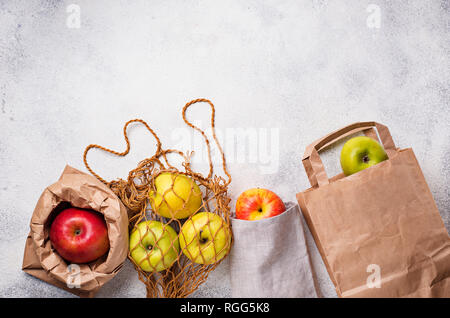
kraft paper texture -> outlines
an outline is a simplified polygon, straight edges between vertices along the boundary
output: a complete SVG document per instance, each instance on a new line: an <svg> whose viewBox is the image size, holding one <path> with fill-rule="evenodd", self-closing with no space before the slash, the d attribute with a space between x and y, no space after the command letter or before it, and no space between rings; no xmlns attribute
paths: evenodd
<svg viewBox="0 0 450 318"><path fill-rule="evenodd" d="M33 213L30 225L30 232L27 238L26 243L22 268L27 273L56 286L82 297L92 297L99 288L115 276L121 268L127 256L128 248L128 219L126 209L115 194L105 185L92 176L86 174L71 167L67 166L58 181L45 189L40 198ZM77 269L69 271L68 264L53 250L49 237L49 230L51 222L57 212L67 207L69 204L74 207L94 210L103 214L107 225L110 247L108 254L88 264L79 264L79 275Z"/></svg>
<svg viewBox="0 0 450 318"><path fill-rule="evenodd" d="M340 297L450 297L450 239L428 186L412 149L396 149L387 127L374 122L367 122L350 125L315 142L307 148L303 162L312 187L305 191L297 194L297 199L332 280ZM376 138L372 127L376 127L380 140L388 154L389 159L369 168L347 177L341 174L328 180L319 156L318 151L347 135L363 130L367 135Z"/></svg>

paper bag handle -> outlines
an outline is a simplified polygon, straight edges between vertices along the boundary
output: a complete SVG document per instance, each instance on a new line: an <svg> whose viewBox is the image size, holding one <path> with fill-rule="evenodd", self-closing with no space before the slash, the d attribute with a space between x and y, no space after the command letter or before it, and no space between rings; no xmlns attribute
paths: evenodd
<svg viewBox="0 0 450 318"><path fill-rule="evenodd" d="M373 128L374 127L377 129L379 138L389 158L390 158L395 154L396 150L394 142L387 126L385 126L376 122L371 121L369 122L358 122L347 126L329 134L315 141L306 148L302 161L309 179L312 187L325 185L329 183L329 179L326 173L322 160L321 160L318 152L328 146L335 143L343 138L361 131L363 131L367 136L377 140L377 135Z"/></svg>

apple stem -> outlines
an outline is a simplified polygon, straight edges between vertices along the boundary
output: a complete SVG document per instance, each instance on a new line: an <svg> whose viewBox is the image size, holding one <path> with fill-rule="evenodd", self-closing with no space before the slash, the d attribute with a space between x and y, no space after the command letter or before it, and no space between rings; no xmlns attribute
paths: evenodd
<svg viewBox="0 0 450 318"><path fill-rule="evenodd" d="M207 241L207 239L205 238L200 237L202 236L203 230L200 230L199 233L200 243L206 243Z"/></svg>
<svg viewBox="0 0 450 318"><path fill-rule="evenodd" d="M368 155L364 155L363 160L364 163L368 163L370 159L369 159Z"/></svg>

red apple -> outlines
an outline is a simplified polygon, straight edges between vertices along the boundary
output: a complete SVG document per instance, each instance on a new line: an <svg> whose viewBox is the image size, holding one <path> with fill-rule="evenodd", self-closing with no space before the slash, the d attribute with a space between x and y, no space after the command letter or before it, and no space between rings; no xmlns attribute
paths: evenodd
<svg viewBox="0 0 450 318"><path fill-rule="evenodd" d="M73 263L87 263L97 259L109 251L109 244L108 233L106 223L102 215L98 212L76 208L68 208L57 215L51 225L50 232L50 240L53 247L59 254L62 257L66 260Z"/></svg>
<svg viewBox="0 0 450 318"><path fill-rule="evenodd" d="M283 202L275 193L271 191L266 189L255 188L244 191L238 198L236 204L236 216L238 219L251 220L257 220L272 217L280 214L286 210L285 206Z"/></svg>

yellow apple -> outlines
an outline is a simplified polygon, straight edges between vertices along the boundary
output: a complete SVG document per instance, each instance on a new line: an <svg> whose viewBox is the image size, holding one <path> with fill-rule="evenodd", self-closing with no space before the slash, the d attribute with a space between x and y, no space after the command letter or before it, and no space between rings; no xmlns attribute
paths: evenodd
<svg viewBox="0 0 450 318"><path fill-rule="evenodd" d="M149 194L150 204L153 210L160 215L167 218L172 218L181 219L186 218L198 211L202 203L202 194L200 189L193 179L187 176L179 174L166 172L161 174L156 177L154 182L156 191L152 190Z"/></svg>
<svg viewBox="0 0 450 318"><path fill-rule="evenodd" d="M171 267L178 257L179 251L179 243L176 231L169 225L156 221L143 221L135 227L130 236L129 248L131 256L136 264L143 270L147 272L158 272Z"/></svg>
<svg viewBox="0 0 450 318"><path fill-rule="evenodd" d="M182 227L179 236L180 247L182 251L192 262L200 264L211 264L217 262L226 256L231 247L231 231L227 223L219 215L209 212L201 212L196 214L185 222Z"/></svg>

